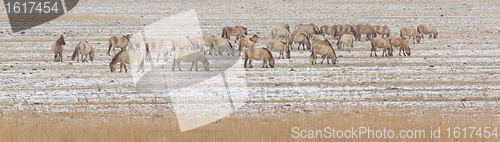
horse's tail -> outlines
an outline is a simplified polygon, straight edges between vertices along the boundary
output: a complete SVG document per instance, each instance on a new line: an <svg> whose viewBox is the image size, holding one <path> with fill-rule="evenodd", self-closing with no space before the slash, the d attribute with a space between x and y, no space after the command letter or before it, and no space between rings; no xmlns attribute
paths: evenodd
<svg viewBox="0 0 500 142"><path fill-rule="evenodd" d="M221 37L224 38L225 38L227 33L226 32L227 28L225 26L222 31L222 33Z"/></svg>
<svg viewBox="0 0 500 142"><path fill-rule="evenodd" d="M110 51L113 45L112 42L112 38L110 38L109 41L109 48L107 54L110 55Z"/></svg>
<svg viewBox="0 0 500 142"><path fill-rule="evenodd" d="M78 45L77 43L77 46L76 46L74 51L71 57L72 62L77 55L78 57L78 53L80 50L80 46L79 46L81 43L81 41Z"/></svg>
<svg viewBox="0 0 500 142"><path fill-rule="evenodd" d="M146 50L145 57L147 61L151 62L151 57L150 56L151 52L150 54L149 44L151 44L151 42L148 43L147 42L145 46Z"/></svg>
<svg viewBox="0 0 500 142"><path fill-rule="evenodd" d="M247 68L246 64L249 58L247 52L245 52L244 55L245 55L244 64L244 68ZM247 49L247 51L248 51L248 50Z"/></svg>
<svg viewBox="0 0 500 142"><path fill-rule="evenodd" d="M145 57L143 57L141 61L139 69L143 71L141 72L144 72L144 63Z"/></svg>
<svg viewBox="0 0 500 142"><path fill-rule="evenodd" d="M193 48L193 50L196 49L195 45L192 40L191 42L191 39L187 38L190 36L186 37L190 42L192 44Z"/></svg>
<svg viewBox="0 0 500 142"><path fill-rule="evenodd" d="M421 26L418 26L417 29L418 34L420 35L421 33L421 29L420 31Z"/></svg>
<svg viewBox="0 0 500 142"><path fill-rule="evenodd" d="M239 40L239 48L238 49L241 54L242 48L242 40Z"/></svg>
<svg viewBox="0 0 500 142"><path fill-rule="evenodd" d="M311 49L311 53L310 57L313 58L314 58L314 45Z"/></svg>

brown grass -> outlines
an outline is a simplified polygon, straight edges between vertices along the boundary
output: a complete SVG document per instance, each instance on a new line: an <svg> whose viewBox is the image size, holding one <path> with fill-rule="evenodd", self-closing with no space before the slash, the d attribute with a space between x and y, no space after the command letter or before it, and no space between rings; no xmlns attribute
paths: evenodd
<svg viewBox="0 0 500 142"><path fill-rule="evenodd" d="M260 107L259 112L240 111L222 120L199 128L184 132L180 132L176 119L171 111L167 110L152 113L120 111L104 112L45 112L25 111L2 112L0 119L0 141L118 141L122 142L133 141L298 141L338 141L458 141L497 141L494 137L478 139L475 135L469 139L469 131L467 138L453 139L448 139L446 128L451 127L493 127L498 126L498 120L494 119L496 112L486 107L474 108L469 108L470 111L450 111L451 108L403 108L387 106L363 107L347 107L340 105L333 105L331 109L314 110L300 109L285 106ZM425 130L425 138L399 139L367 139L366 133L363 138L357 139L293 139L292 127L298 127L302 130L322 130L326 127L333 127L338 130L350 130L351 128L368 127L372 130L394 130L397 137L400 130ZM441 126L441 139L430 139L430 128L436 129ZM471 116L477 110L486 112Z"/></svg>

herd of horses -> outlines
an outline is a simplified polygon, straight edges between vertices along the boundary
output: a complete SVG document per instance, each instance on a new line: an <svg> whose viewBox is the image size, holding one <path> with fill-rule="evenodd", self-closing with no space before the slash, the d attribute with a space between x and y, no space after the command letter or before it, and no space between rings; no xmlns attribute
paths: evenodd
<svg viewBox="0 0 500 142"><path fill-rule="evenodd" d="M188 62L192 63L191 70L194 65L197 72L197 63L201 62L205 71L209 71L209 62L205 56L207 55L216 56L223 56L225 51L228 56L234 56L238 52L239 57L243 51L244 57L244 67L247 68L247 62L252 69L252 60L263 60L263 68L269 67L274 68L274 59L270 51L277 51L279 54L278 59L285 59L285 53L287 59L290 59L290 50L293 50L293 43L299 44L296 49L309 50L312 64L316 64L317 54L322 58L321 65L326 58L328 63L336 64L337 58L333 45L326 37L330 36L333 40L337 40L336 46L338 50L343 50L345 46L349 52L354 46L354 41L361 41L361 37L365 35L367 41L371 41L370 56L371 58L373 51L377 57L377 48L383 49L382 56L393 56L394 47L399 47L399 55L410 56L411 52L409 46L409 42L418 43L423 39L424 35L428 34L430 38L437 38L438 34L436 28L430 25L419 25L416 29L412 27L403 27L401 28L399 37L390 36L391 32L388 26L363 24L355 25L326 25L318 27L312 23L309 24L299 24L294 27L293 31L290 30L290 25L284 24L279 27L272 28L271 33L272 40L268 42L266 47L258 48L256 46L260 37L256 35L247 38L247 28L242 26L227 26L222 29L222 36L218 37L210 35L180 37L172 39L172 46L169 48L166 42L162 40L150 41L145 45L145 50L140 50L140 46L141 36L132 34L121 36L114 36L109 39L109 46L107 55L111 56L110 52L112 48L114 55L109 65L112 73L116 70L116 65L120 62L120 73L125 67L125 72L127 72L126 64L137 63L138 67L137 72L144 71L143 67L145 61L151 62L151 52L158 54L157 63L162 55L164 61L168 61L169 56L173 54L173 60L172 70L174 71L176 65L180 68L180 61ZM77 58L77 62L82 61L82 62L93 61L94 57L94 51L91 45L86 41L80 41L75 48L71 60ZM62 62L62 55L65 43L63 34L62 34L52 46L52 50L55 55L54 62ZM234 43L239 44L236 51L234 47L231 42L231 36L235 37ZM121 49L117 54L115 48Z"/></svg>

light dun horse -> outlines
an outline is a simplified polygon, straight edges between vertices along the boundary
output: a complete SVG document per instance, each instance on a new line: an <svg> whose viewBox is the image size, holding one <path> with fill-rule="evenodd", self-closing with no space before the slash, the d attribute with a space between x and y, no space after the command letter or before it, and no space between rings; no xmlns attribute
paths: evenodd
<svg viewBox="0 0 500 142"><path fill-rule="evenodd" d="M285 52L288 60L289 58L290 60L290 51L288 47L285 42L281 41L269 41L267 45L267 49L275 51L278 51L279 52L279 56L278 58L279 60L281 56L283 60L284 59L285 59L283 52Z"/></svg>
<svg viewBox="0 0 500 142"><path fill-rule="evenodd" d="M116 48L121 48L122 51L125 50L128 45L130 40L129 39L127 36L118 37L114 36L109 39L109 48L107 54L109 56L110 56L110 52L112 47L113 47L113 53L116 54L115 49Z"/></svg>
<svg viewBox="0 0 500 142"><path fill-rule="evenodd" d="M290 32L290 31L285 28L280 27L276 27L272 29L271 33L273 40L275 37L276 36L281 39L285 39L289 36Z"/></svg>
<svg viewBox="0 0 500 142"><path fill-rule="evenodd" d="M90 61L93 61L94 53L92 46L86 41L82 42L79 42L76 46L74 51L71 57L71 60L74 60L76 56L78 63L80 60L80 56L78 55L81 55L82 62L86 62L88 61L87 58L90 58Z"/></svg>
<svg viewBox="0 0 500 142"><path fill-rule="evenodd" d="M242 51L243 51L243 48L248 48L255 47L256 44L259 37L256 35L254 35L250 38L242 38L239 42L239 49L238 47L239 52L238 56L240 56Z"/></svg>
<svg viewBox="0 0 500 142"><path fill-rule="evenodd" d="M368 24L365 25L361 24L359 25L355 25L354 28L354 32L355 42L356 40L361 41L361 38L362 34L366 34L366 41L368 41L372 39L372 38L376 36L376 33L372 26L371 26Z"/></svg>
<svg viewBox="0 0 500 142"><path fill-rule="evenodd" d="M382 48L383 50L382 57L387 56L393 56L393 49L389 41L389 40L381 38L373 38L371 42L371 48L370 57L372 57L372 53L375 52L375 57L377 57L377 51L376 53L377 48Z"/></svg>
<svg viewBox="0 0 500 142"><path fill-rule="evenodd" d="M341 49L345 46L343 45L350 46L350 48L348 48L349 53L350 51L350 49L354 47L354 39L355 39L353 35L349 34L343 34L340 38L337 43L337 46L339 50L343 50Z"/></svg>
<svg viewBox="0 0 500 142"><path fill-rule="evenodd" d="M194 44L191 42L192 41L187 38L189 37L177 37L179 38L174 38L172 42L172 51L181 50L190 50L194 49Z"/></svg>
<svg viewBox="0 0 500 142"><path fill-rule="evenodd" d="M236 40L235 41L240 39L244 37L246 34L247 28L239 26L232 27L226 26L228 27L224 27L222 32L222 36L220 37L230 40L230 36L236 36Z"/></svg>
<svg viewBox="0 0 500 142"><path fill-rule="evenodd" d="M114 72L116 69L116 64L120 63L120 74L122 71L122 67L124 67L126 72L128 71L126 65L127 64L138 63L138 67L137 72L139 72L142 70L143 73L144 71L144 54L142 51L138 50L132 50L130 51L122 50L112 58L112 60L109 65L110 67L111 72Z"/></svg>
<svg viewBox="0 0 500 142"><path fill-rule="evenodd" d="M416 29L411 27L402 27L400 31L400 37L404 38L405 39L409 42L410 38L413 38L413 42L414 44L416 39L417 43L421 43L420 42L421 37ZM410 36L408 38L404 37L406 36Z"/></svg>
<svg viewBox="0 0 500 142"><path fill-rule="evenodd" d="M164 61L168 61L168 55L169 51L167 47L167 44L163 41L152 41L146 44L146 60L150 62L151 62L151 52L158 54L157 63L161 55L163 55Z"/></svg>
<svg viewBox="0 0 500 142"><path fill-rule="evenodd" d="M329 64L329 59L333 60L332 61L332 64L336 64L336 59L337 61L336 55L332 47L330 46L322 45L319 44L312 46L311 52L312 50L312 52L310 56L312 59L312 65L317 64L316 62L316 58L317 54L321 55L322 57L322 58L321 65L326 57L327 60L327 64Z"/></svg>
<svg viewBox="0 0 500 142"><path fill-rule="evenodd" d="M220 56L224 56L222 54L224 50L227 50L228 56L230 55L234 56L235 55L234 51L235 52L233 47L229 41L229 40L222 38L214 37L216 38L212 38L211 43L210 41L211 45L209 55L215 56L214 55Z"/></svg>
<svg viewBox="0 0 500 142"><path fill-rule="evenodd" d="M245 55L244 68L247 68L247 60L249 64L249 68L251 68L253 67L251 63L253 59L258 60L263 60L263 64L262 68L267 68L266 59L269 63L270 68L274 68L274 64L275 62L270 51L266 48L250 48L245 51Z"/></svg>
<svg viewBox="0 0 500 142"><path fill-rule="evenodd" d="M203 52L205 56L206 54L207 53L205 52L210 51L211 44L211 40L216 37L213 35L205 35L203 36L204 42L204 47Z"/></svg>
<svg viewBox="0 0 500 142"><path fill-rule="evenodd" d="M140 48L140 43L142 36L138 34L129 34L125 36L129 39L129 45L130 43L129 48L132 50L138 50L139 46Z"/></svg>
<svg viewBox="0 0 500 142"><path fill-rule="evenodd" d="M353 26L352 26L348 24L344 25L335 25L337 33L336 31L336 34L333 36L337 39L338 38L342 38L340 37L344 34L349 34L356 35L354 34L355 32Z"/></svg>
<svg viewBox="0 0 500 142"><path fill-rule="evenodd" d="M429 34L429 38L433 37L434 39L437 38L438 34L436 28L434 26L428 25L422 25L424 24L417 26L417 31L421 36L423 40L424 33L425 34Z"/></svg>
<svg viewBox="0 0 500 142"><path fill-rule="evenodd" d="M322 36L326 36L324 35L327 34L333 36L335 38L334 36L337 34L336 31L337 33L335 25L333 26L332 26L325 25L320 28L320 33Z"/></svg>
<svg viewBox="0 0 500 142"><path fill-rule="evenodd" d="M200 51L196 50L179 50L174 53L174 60L172 68L172 72L173 70L174 72L176 63L180 72L181 70L180 65L180 61L189 62L193 63L192 64L191 69L190 67L189 71L192 71L193 66L195 66L195 70L198 71L197 67L197 63L200 62L202 63L205 70L205 71L209 71L209 63L207 59Z"/></svg>
<svg viewBox="0 0 500 142"><path fill-rule="evenodd" d="M407 55L410 56L410 49L408 43L404 38L400 37L389 37L387 40L389 41L392 47L400 47L399 55L401 56L401 52L402 50L405 57Z"/></svg>
<svg viewBox="0 0 500 142"><path fill-rule="evenodd" d="M60 36L56 42L52 45L51 49L54 54L55 54L54 58L54 62L63 62L62 59L62 54L64 51L64 47L62 46L66 44L65 43L64 37L65 36L61 35Z"/></svg>
<svg viewBox="0 0 500 142"><path fill-rule="evenodd" d="M299 43L299 47L298 45L297 49L300 49L301 44L303 48L303 50L306 50L306 47L305 47L307 44L307 48L309 51L311 47L311 43L308 36L304 33L299 33L297 34L291 34L288 42L288 47L289 45L290 49L294 49L293 48L292 44L295 42L295 43ZM293 35L293 39L292 37Z"/></svg>
<svg viewBox="0 0 500 142"><path fill-rule="evenodd" d="M385 35L387 39L390 35L390 30L388 26L386 25L382 26L378 25L373 26L374 29L377 34L373 35L376 37L378 33L379 34L382 36L383 39Z"/></svg>

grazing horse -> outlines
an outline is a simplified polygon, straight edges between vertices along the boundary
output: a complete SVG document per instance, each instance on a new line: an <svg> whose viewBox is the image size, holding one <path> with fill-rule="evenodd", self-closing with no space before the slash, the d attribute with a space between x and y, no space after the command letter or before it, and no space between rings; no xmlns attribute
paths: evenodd
<svg viewBox="0 0 500 142"><path fill-rule="evenodd" d="M263 64L262 68L267 68L266 59L269 63L270 68L274 68L274 64L275 62L270 51L266 48L248 48L245 52L244 68L248 68L247 67L246 65L248 60L249 64L249 68L251 68L253 67L251 63L253 59L258 60L263 60Z"/></svg>
<svg viewBox="0 0 500 142"><path fill-rule="evenodd" d="M354 46L354 36L351 34L343 34L340 38L337 43L337 46L339 50L342 50L343 46L345 45L349 46L350 44L350 47L349 49L348 47L348 50L350 53L350 49L351 48L355 47Z"/></svg>
<svg viewBox="0 0 500 142"><path fill-rule="evenodd" d="M304 30L308 38L312 38L313 35L318 34L319 34L319 29L315 25L311 23L312 24L300 24L296 26L294 31L295 33L295 30L300 31Z"/></svg>
<svg viewBox="0 0 500 142"><path fill-rule="evenodd" d="M62 53L64 52L64 48L65 42L64 37L65 36L61 35L60 36L56 42L52 45L51 49L54 54L55 54L54 58L54 62L63 62L62 59Z"/></svg>
<svg viewBox="0 0 500 142"><path fill-rule="evenodd" d="M285 28L280 27L276 27L272 29L271 33L273 40L275 37L276 36L281 39L286 39L289 35L290 34L289 30L288 30Z"/></svg>
<svg viewBox="0 0 500 142"><path fill-rule="evenodd" d="M355 35L354 33L355 41L357 41L355 40L361 41L361 38L362 34L366 34L366 41L368 41L372 39L372 37L376 36L376 33L373 27L368 24L365 25L361 24L359 25L355 25L354 27Z"/></svg>
<svg viewBox="0 0 500 142"><path fill-rule="evenodd" d="M425 34L429 34L429 40L432 36L435 39L438 35L437 31L435 27L430 25L422 25L424 24L417 26L417 31L421 36L423 40L424 33Z"/></svg>
<svg viewBox="0 0 500 142"><path fill-rule="evenodd" d="M332 47L324 45L317 44L317 45L312 46L311 52L312 50L312 52L310 56L312 59L312 63L313 65L316 64L316 58L317 54L320 54L322 57L321 65L326 57L327 60L327 64L329 64L329 59L333 60L332 61L332 64L336 64L336 62L337 58L335 53Z"/></svg>
<svg viewBox="0 0 500 142"><path fill-rule="evenodd" d="M239 52L238 56L240 56L243 49L243 48L247 47L246 48L256 47L255 46L259 37L257 35L253 35L252 37L248 39L249 38L242 38L239 42L239 46L238 50Z"/></svg>
<svg viewBox="0 0 500 142"><path fill-rule="evenodd" d="M172 42L172 51L175 51L180 49L185 50L193 50L194 48L194 44L191 42L192 41L187 38L189 37L177 37L179 38L174 38Z"/></svg>
<svg viewBox="0 0 500 142"><path fill-rule="evenodd" d="M80 60L80 56L78 55L81 55L82 62L86 62L88 61L87 58L90 58L91 63L93 61L94 53L92 46L86 41L82 42L80 42L77 44L71 57L71 60L74 60L76 56L78 63Z"/></svg>
<svg viewBox="0 0 500 142"><path fill-rule="evenodd" d="M325 34L332 35L330 36L335 36L337 33L335 25L331 26L325 25L321 27L320 30L320 34L323 36L325 36Z"/></svg>
<svg viewBox="0 0 500 142"><path fill-rule="evenodd" d="M305 47L307 44L307 50L310 50L311 46L311 43L308 37L305 33L300 33L296 34L293 38L289 38L288 46L292 49L293 49L293 45L292 47L293 42L298 43L299 43L299 47L298 45L297 49L300 49L300 45L302 45L304 51L305 49L306 51L306 47ZM291 37L293 35L292 33Z"/></svg>
<svg viewBox="0 0 500 142"><path fill-rule="evenodd" d="M408 41L409 40L411 39L409 38L413 38L413 43L415 43L415 38L417 42L417 43L421 43L420 42L421 37L416 29L411 27L402 27L400 31L400 36ZM405 36L410 36L407 38L405 38Z"/></svg>
<svg viewBox="0 0 500 142"><path fill-rule="evenodd" d="M129 34L125 36L129 39L129 45L130 43L129 48L132 50L138 50L138 49L140 46L140 42L142 38L142 35L138 34Z"/></svg>
<svg viewBox="0 0 500 142"><path fill-rule="evenodd" d="M404 38L400 37L389 37L387 40L389 41L392 47L400 47L399 55L401 56L401 52L402 50L405 57L407 55L410 56L410 49L408 43Z"/></svg>
<svg viewBox="0 0 500 142"><path fill-rule="evenodd" d="M120 63L120 74L122 71L122 67L124 67L126 72L128 71L126 65L127 64L135 63L136 62L138 63L138 67L137 72L139 72L142 70L143 73L144 71L144 55L143 57L144 53L142 51L138 50L132 50L130 51L122 50L113 57L112 60L109 65L110 67L111 72L114 72L116 69L116 64Z"/></svg>
<svg viewBox="0 0 500 142"><path fill-rule="evenodd" d="M355 32L353 26L352 26L348 24L344 25L335 25L337 33L336 31L336 35L333 36L337 39L340 39L343 34L350 34L355 35Z"/></svg>
<svg viewBox="0 0 500 142"><path fill-rule="evenodd" d="M231 44L229 41L229 40L222 38L214 37L213 39L212 37L211 43L209 55L215 56L213 55L222 56L222 52L227 49L228 57L231 54L233 56L235 55L233 46ZM214 54L217 53L219 54Z"/></svg>
<svg viewBox="0 0 500 142"><path fill-rule="evenodd" d="M245 35L246 28L240 27L239 26L235 27L231 27L227 26L228 27L224 27L222 32L222 36L220 37L230 40L230 36L233 35L231 36L236 36L236 38L235 42L240 39L244 37L246 34ZM245 31L243 30L244 28L245 30Z"/></svg>
<svg viewBox="0 0 500 142"><path fill-rule="evenodd" d="M115 48L121 48L122 51L125 50L128 45L130 40L129 39L127 36L118 37L114 36L109 39L109 48L107 54L109 57L110 55L110 53L112 46L113 48L114 55L115 53L116 55Z"/></svg>
<svg viewBox="0 0 500 142"><path fill-rule="evenodd" d="M168 54L169 52L167 48L167 44L163 41L159 41L159 40L157 41L150 41L150 42L146 44L146 61L152 62L151 61L151 52L153 52L158 54L157 62L158 62L161 55L163 54L164 60L164 61L168 61Z"/></svg>
<svg viewBox="0 0 500 142"><path fill-rule="evenodd" d="M387 39L390 35L390 30L388 26L386 25L382 26L378 25L376 25L372 27L374 28L374 29L377 34L374 34L374 37L376 37L378 33L379 34L383 37L382 38L384 38L385 35Z"/></svg>
<svg viewBox="0 0 500 142"><path fill-rule="evenodd" d="M383 53L382 57L387 56L393 56L393 49L389 41L389 40L381 38L373 38L371 42L371 48L370 57L372 57L372 53L375 52L375 57L377 57L376 51L378 47L383 49Z"/></svg>
<svg viewBox="0 0 500 142"><path fill-rule="evenodd" d="M283 60L284 59L285 59L283 52L285 52L288 60L289 58L290 60L290 51L288 47L285 42L281 41L277 42L279 41L269 41L267 45L267 49L275 51L278 51L279 52L279 56L278 58L279 60L281 56Z"/></svg>
<svg viewBox="0 0 500 142"><path fill-rule="evenodd" d="M197 63L200 62L203 64L205 71L209 71L209 63L207 59L200 51L196 50L179 50L174 53L174 59L172 69L173 72L175 69L175 65L177 64L180 72L181 70L180 65L180 61L189 62L193 63L192 64L191 69L190 67L189 71L192 71L193 66L195 66L195 71L198 71L197 67Z"/></svg>

